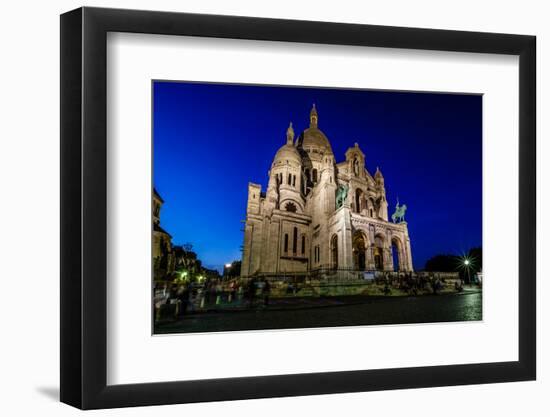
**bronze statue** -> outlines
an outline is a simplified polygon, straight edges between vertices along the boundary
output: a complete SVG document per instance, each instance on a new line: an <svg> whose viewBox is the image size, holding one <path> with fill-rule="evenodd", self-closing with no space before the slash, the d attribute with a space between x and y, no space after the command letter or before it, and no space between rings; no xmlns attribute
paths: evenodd
<svg viewBox="0 0 550 417"><path fill-rule="evenodd" d="M400 206L398 200L395 208L395 212L394 212L391 217L393 222L395 223L399 222L400 223L405 221L405 215L407 208L408 207L404 204Z"/></svg>
<svg viewBox="0 0 550 417"><path fill-rule="evenodd" d="M343 205L346 200L348 194L349 186L347 185L340 185L337 190L336 195L336 203L337 209L343 206Z"/></svg>

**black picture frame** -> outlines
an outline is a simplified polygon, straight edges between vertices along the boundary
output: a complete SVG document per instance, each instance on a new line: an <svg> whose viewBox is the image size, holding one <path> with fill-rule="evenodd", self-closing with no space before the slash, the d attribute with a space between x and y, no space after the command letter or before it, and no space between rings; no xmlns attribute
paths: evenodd
<svg viewBox="0 0 550 417"><path fill-rule="evenodd" d="M81 409L90 409L321 394L534 380L536 376L536 217L536 38L531 36L287 20L95 8L84 7L61 15L61 214L61 401ZM120 385L107 386L107 276L106 272L107 244L107 172L106 49L108 32L121 32L344 45L518 55L519 62L519 361L506 362L299 374Z"/></svg>

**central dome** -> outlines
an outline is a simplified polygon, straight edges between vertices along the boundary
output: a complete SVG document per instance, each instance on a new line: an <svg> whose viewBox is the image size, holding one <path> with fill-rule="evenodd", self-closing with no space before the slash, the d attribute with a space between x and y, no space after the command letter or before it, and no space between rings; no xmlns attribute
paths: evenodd
<svg viewBox="0 0 550 417"><path fill-rule="evenodd" d="M326 152L332 153L332 149L329 141L325 134L319 129L315 127L310 127L303 132L299 137L297 142L297 146L304 148L316 148L320 150L324 150Z"/></svg>
<svg viewBox="0 0 550 417"><path fill-rule="evenodd" d="M312 109L310 113L310 127L303 131L303 132L299 137L297 141L297 146L303 149L315 148L323 153L332 153L332 149L329 141L325 134L318 128L318 116L316 108L314 104Z"/></svg>

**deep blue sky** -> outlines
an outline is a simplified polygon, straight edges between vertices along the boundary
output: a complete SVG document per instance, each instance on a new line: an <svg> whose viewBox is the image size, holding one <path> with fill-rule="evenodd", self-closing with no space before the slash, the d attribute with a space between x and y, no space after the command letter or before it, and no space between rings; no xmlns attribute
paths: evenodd
<svg viewBox="0 0 550 417"><path fill-rule="evenodd" d="M277 149L285 143L287 126L292 120L297 137L309 124L309 113L315 102L319 115L319 127L330 140L337 162L344 160L346 149L357 142L365 154L367 168L372 175L378 165L384 174L390 216L397 198L408 206L407 217L415 269L423 268L426 260L438 253L462 253L482 242L482 96L467 95L307 88L166 82L155 81L153 86L154 150L154 185L165 201L161 214L161 225L172 234L175 245L190 242L206 266L218 268L225 263L239 259L243 237L241 220L245 219L248 182L261 183L265 192L268 179L267 174Z"/></svg>

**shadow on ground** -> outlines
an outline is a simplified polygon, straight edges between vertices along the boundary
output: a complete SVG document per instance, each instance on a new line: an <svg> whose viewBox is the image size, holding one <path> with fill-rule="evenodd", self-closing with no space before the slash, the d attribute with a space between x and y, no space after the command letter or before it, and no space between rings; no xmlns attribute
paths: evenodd
<svg viewBox="0 0 550 417"><path fill-rule="evenodd" d="M43 396L55 401L59 401L60 393L59 387L55 387L51 386L52 387L38 387L37 386L36 391L43 395Z"/></svg>

